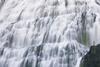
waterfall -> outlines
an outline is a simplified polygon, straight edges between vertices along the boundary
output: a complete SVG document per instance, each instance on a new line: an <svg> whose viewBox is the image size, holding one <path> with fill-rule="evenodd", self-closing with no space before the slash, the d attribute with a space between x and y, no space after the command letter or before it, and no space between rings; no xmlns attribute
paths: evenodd
<svg viewBox="0 0 100 67"><path fill-rule="evenodd" d="M100 19L99 15L100 9L100 1L98 0L0 0L0 67L79 67L79 64L81 59L87 52L90 46L93 45L93 42L98 43L100 43L99 38L100 34L99 30L100 30L99 24Z"/></svg>

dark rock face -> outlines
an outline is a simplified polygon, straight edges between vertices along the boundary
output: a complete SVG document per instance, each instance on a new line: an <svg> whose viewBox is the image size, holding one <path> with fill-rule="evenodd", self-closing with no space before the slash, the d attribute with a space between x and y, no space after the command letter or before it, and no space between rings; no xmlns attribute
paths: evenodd
<svg viewBox="0 0 100 67"><path fill-rule="evenodd" d="M90 51L83 57L81 62L80 67L100 67L100 44L96 45L98 46L91 46Z"/></svg>

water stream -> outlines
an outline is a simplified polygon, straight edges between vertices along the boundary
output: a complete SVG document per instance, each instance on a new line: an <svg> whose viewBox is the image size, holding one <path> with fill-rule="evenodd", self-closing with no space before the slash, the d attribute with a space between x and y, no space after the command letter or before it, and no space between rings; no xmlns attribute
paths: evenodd
<svg viewBox="0 0 100 67"><path fill-rule="evenodd" d="M100 0L0 0L0 67L79 67L80 61L82 57L86 54L89 49L90 46L96 44L100 43L100 37L99 39L100 33L100 29L99 25L100 17Z"/></svg>

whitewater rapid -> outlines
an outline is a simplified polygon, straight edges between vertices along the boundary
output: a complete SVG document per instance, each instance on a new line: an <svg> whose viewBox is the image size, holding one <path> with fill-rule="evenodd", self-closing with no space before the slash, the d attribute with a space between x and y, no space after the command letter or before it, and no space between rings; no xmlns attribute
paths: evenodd
<svg viewBox="0 0 100 67"><path fill-rule="evenodd" d="M100 1L98 0L0 0L0 67L79 67L81 58L85 55L88 50L89 47L95 43L95 44L100 43L100 37L99 39L100 34L99 30L100 30L99 24L100 18L99 16L100 12ZM82 41L85 39L84 38L88 41L86 42L87 41ZM87 36L87 37L84 37L84 35Z"/></svg>

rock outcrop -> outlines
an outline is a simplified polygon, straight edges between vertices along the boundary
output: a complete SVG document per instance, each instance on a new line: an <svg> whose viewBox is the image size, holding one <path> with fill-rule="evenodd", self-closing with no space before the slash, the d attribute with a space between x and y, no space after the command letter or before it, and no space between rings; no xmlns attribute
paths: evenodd
<svg viewBox="0 0 100 67"><path fill-rule="evenodd" d="M83 57L81 62L80 67L100 67L100 44L96 45L98 46L91 46L90 51Z"/></svg>

